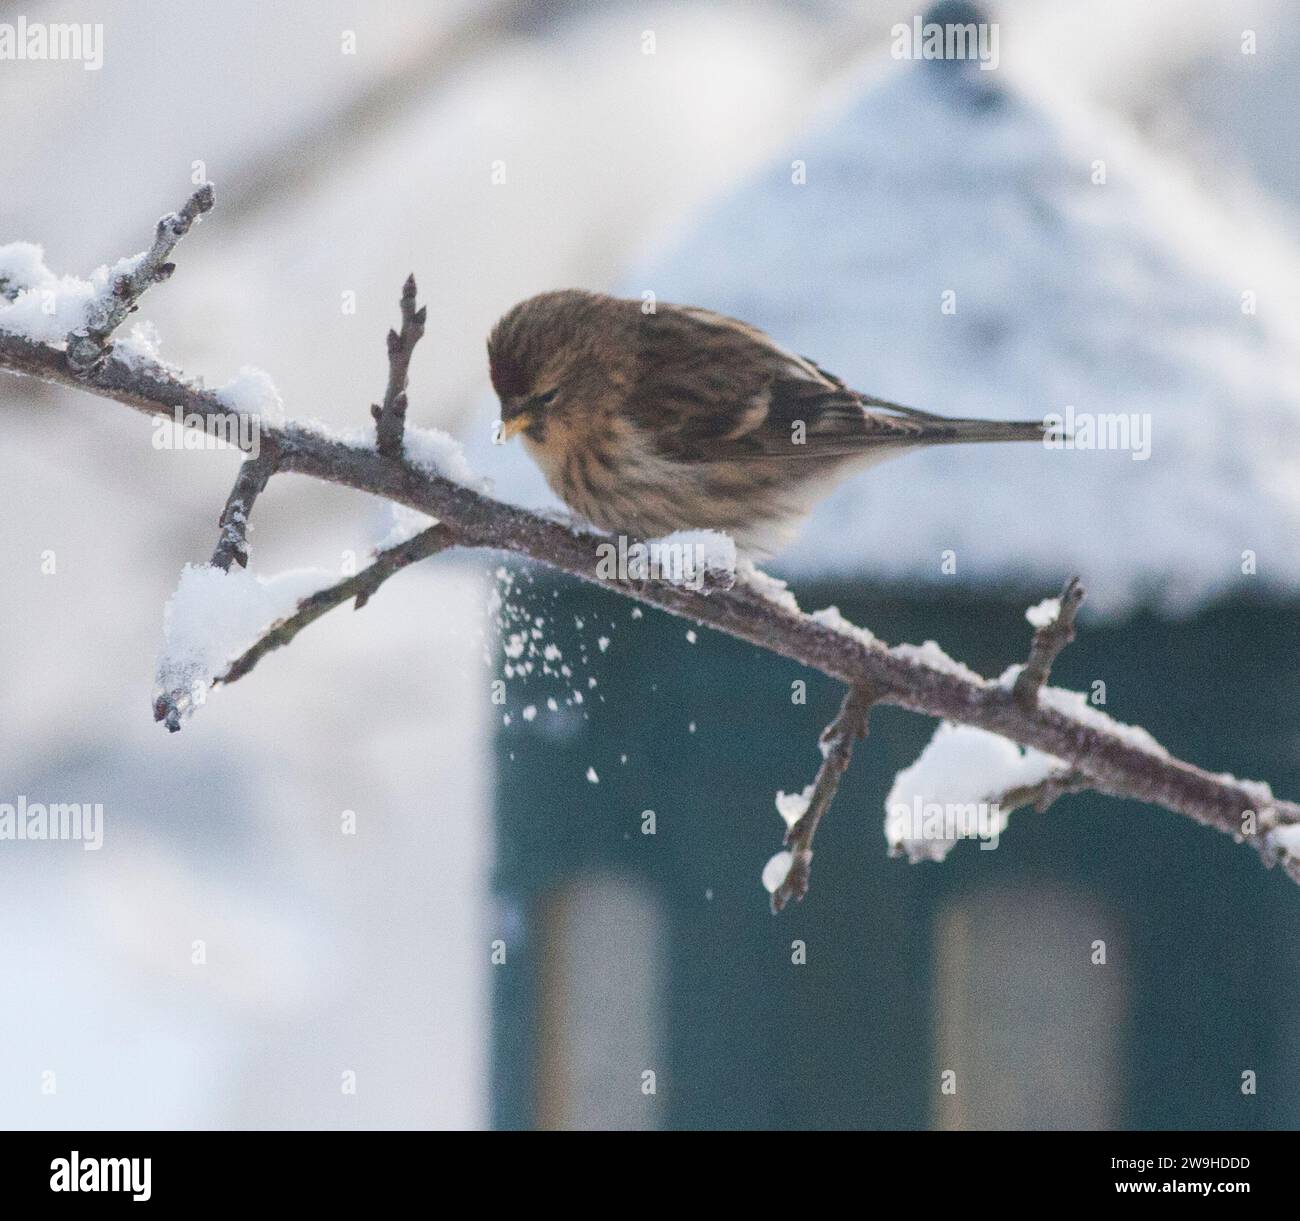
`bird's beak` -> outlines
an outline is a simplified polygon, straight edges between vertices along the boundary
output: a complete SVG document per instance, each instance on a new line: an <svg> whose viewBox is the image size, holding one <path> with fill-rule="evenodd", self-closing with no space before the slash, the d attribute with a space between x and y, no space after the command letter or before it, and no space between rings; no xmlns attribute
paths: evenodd
<svg viewBox="0 0 1300 1221"><path fill-rule="evenodd" d="M500 443L504 444L519 433L527 429L533 422L532 413L526 410L520 412L509 419L500 421L498 436Z"/></svg>

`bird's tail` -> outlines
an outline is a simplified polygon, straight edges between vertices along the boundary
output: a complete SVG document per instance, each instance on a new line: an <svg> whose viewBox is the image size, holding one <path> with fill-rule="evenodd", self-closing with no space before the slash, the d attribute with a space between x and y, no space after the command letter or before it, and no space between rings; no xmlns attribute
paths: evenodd
<svg viewBox="0 0 1300 1221"><path fill-rule="evenodd" d="M921 441L927 444L994 442L1011 441L1043 441L1052 430L1041 421L1004 421L956 418L927 422L922 430Z"/></svg>
<svg viewBox="0 0 1300 1221"><path fill-rule="evenodd" d="M1043 421L1008 421L946 417L859 393L858 400L869 409L881 409L906 417L920 427L911 443L929 444L994 442L1009 441L1042 441L1050 435L1058 435L1059 431Z"/></svg>

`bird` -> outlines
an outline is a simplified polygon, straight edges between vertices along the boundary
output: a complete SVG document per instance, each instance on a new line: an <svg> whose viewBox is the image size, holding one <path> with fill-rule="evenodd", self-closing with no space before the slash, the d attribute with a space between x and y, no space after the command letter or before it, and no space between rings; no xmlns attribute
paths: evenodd
<svg viewBox="0 0 1300 1221"><path fill-rule="evenodd" d="M946 417L860 393L810 359L793 353L754 326L708 309L566 289L541 293L513 306L498 320L487 340L489 371L501 410L495 440L504 444L518 435L553 491L575 515L605 532L648 542L681 531L713 530L732 536L738 553L753 560L767 559L795 536L817 502L842 479L882 460L921 447L968 442L1043 441L1048 434L1044 421L1004 421Z"/></svg>

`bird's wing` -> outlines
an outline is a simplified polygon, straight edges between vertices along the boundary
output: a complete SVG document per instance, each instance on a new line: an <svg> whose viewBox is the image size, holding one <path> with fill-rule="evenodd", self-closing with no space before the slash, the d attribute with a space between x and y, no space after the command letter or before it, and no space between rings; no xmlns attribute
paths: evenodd
<svg viewBox="0 0 1300 1221"><path fill-rule="evenodd" d="M641 355L640 376L626 406L629 414L662 451L680 460L713 461L752 458L829 458L854 455L873 447L925 444L948 420L871 399L881 409L868 409L862 396L812 362L781 347L763 332L736 320L699 308L660 305L655 314L644 315L640 328Z"/></svg>

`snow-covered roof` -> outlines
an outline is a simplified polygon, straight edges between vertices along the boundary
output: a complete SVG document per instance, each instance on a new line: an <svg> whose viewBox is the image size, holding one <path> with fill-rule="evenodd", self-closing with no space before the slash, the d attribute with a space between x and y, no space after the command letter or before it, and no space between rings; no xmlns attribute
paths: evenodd
<svg viewBox="0 0 1300 1221"><path fill-rule="evenodd" d="M1300 333L1290 286L1300 272L1300 255L1257 216L1223 210L1194 186L1190 176L1108 116L1014 85L1002 71L903 61L879 73L770 164L646 261L621 286L626 292L703 305L748 319L868 393L952 415L1036 419L1046 413L1138 416L1133 441L1149 437L1150 449L1048 451L1035 445L950 447L900 457L840 487L772 567L797 578L833 574L943 584L959 581L1041 586L1077 569L1090 589L1090 606L1116 609L1142 602L1181 612L1234 587L1300 590ZM499 493L541 487L517 462L497 480Z"/></svg>

